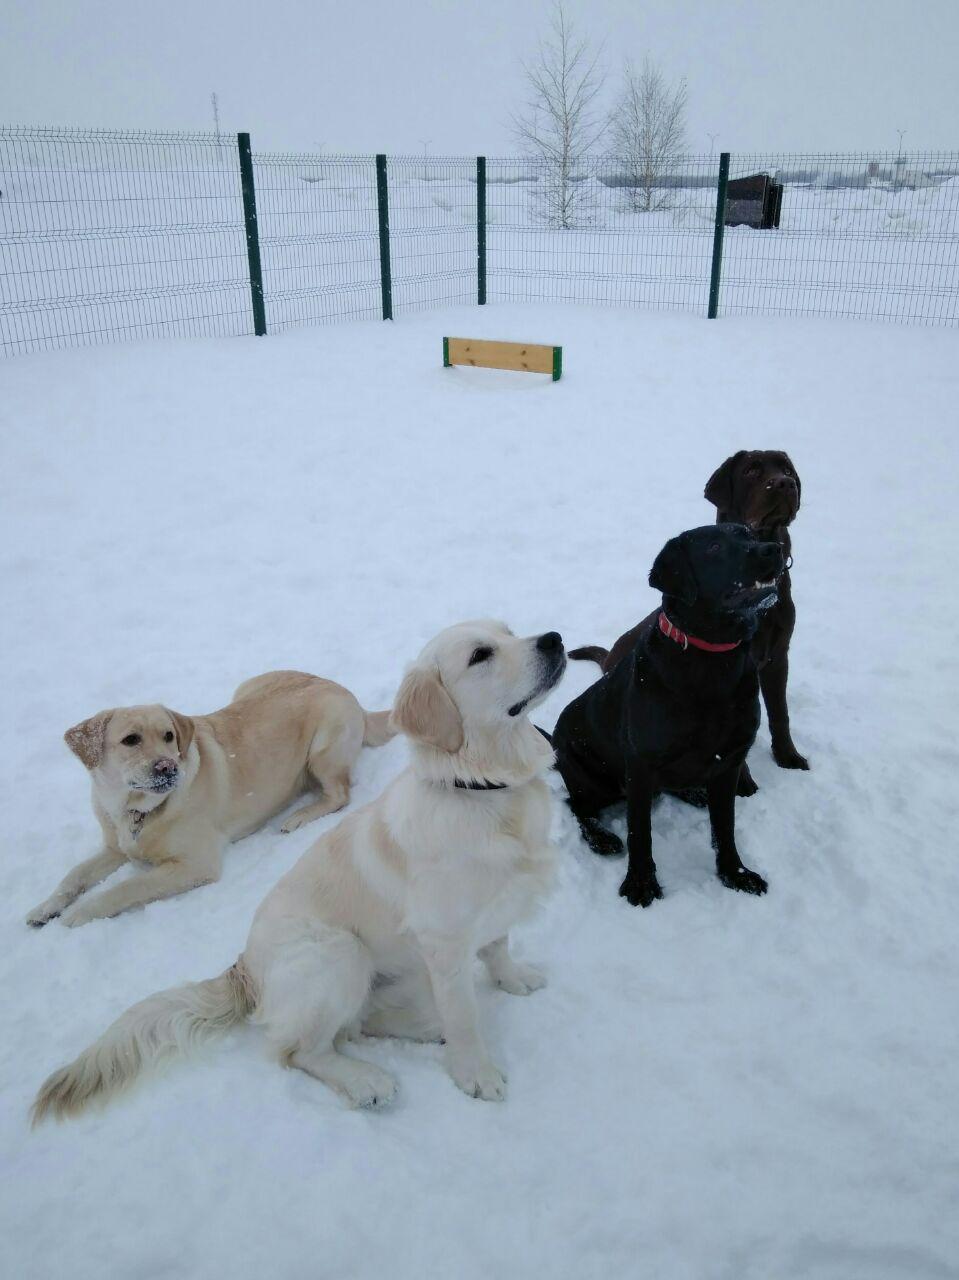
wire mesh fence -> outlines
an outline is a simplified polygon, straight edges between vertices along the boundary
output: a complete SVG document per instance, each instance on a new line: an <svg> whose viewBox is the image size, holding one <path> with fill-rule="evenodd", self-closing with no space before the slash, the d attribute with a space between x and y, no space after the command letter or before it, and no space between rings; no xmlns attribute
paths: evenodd
<svg viewBox="0 0 959 1280"><path fill-rule="evenodd" d="M725 228L722 273L721 313L842 316L916 324L959 325L959 155L952 153L830 155L732 155L730 179L756 173L773 173L784 188L779 228L770 232L739 226Z"/></svg>
<svg viewBox="0 0 959 1280"><path fill-rule="evenodd" d="M238 334L252 332L243 215L235 147L210 135L72 131L0 127L0 350L10 353L166 334L193 335Z"/></svg>
<svg viewBox="0 0 959 1280"><path fill-rule="evenodd" d="M375 318L380 316L380 266L374 157L297 155L253 152L253 160L268 333L303 324L318 324L350 318Z"/></svg>
<svg viewBox="0 0 959 1280"><path fill-rule="evenodd" d="M686 160L669 174L638 175L616 158L588 158L564 174L536 159L488 159L488 271L490 300L567 301L706 312L717 195L716 160L702 158Z"/></svg>
<svg viewBox="0 0 959 1280"><path fill-rule="evenodd" d="M395 313L452 303L544 300L706 312L712 283L720 314L830 315L952 326L959 324L959 154L857 155L733 155L724 202L722 272L715 251L719 157L691 157L657 170L614 157L591 157L565 169L530 158L416 157L380 157L380 190L375 157L251 152L255 211L245 203L237 141L233 136L0 128L0 352L6 354L156 335L252 334L250 238L259 244L266 333L299 325L384 316L388 297ZM757 184L777 199L752 219L747 189Z"/></svg>
<svg viewBox="0 0 959 1280"><path fill-rule="evenodd" d="M450 157L388 157L390 232L393 299L397 311L461 302L476 302L477 290L476 158Z"/></svg>

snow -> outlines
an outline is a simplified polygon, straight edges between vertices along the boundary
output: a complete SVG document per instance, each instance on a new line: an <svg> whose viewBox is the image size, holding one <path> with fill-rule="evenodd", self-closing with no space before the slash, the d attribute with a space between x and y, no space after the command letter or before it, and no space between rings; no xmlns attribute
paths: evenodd
<svg viewBox="0 0 959 1280"><path fill-rule="evenodd" d="M959 389L954 336L947 331L826 321L696 317L558 306L492 306L253 338L156 342L6 360L3 397L4 917L0 1058L1 1232L10 1277L154 1277L618 1277L932 1280L957 1274L956 751L955 410ZM553 778L562 877L556 895L516 937L517 954L545 965L550 986L525 1000L479 987L483 1026L511 1090L502 1106L467 1100L443 1072L438 1047L370 1041L361 1052L399 1077L398 1102L385 1114L353 1113L306 1075L278 1069L249 1027L79 1122L29 1131L25 1115L38 1083L144 994L223 970L240 951L256 903L334 817L284 837L277 821L231 850L220 883L108 922L31 932L22 918L96 842L85 773L60 740L65 728L104 706L157 699L188 713L222 706L241 679L274 667L302 667L343 681L373 710L388 705L404 664L436 629L467 616L500 615L522 633L558 628L569 644L608 643L653 606L647 568L666 537L713 518L701 490L713 468L738 447L787 448L803 476L803 505L794 529L796 628L789 684L795 741L813 764L808 775L776 769L764 726L750 761L761 791L737 809L742 857L771 881L762 901L729 893L714 877L705 815L665 799L653 814L663 900L640 912L616 896L623 865L584 850ZM564 379L440 367L443 333L563 343ZM365 803L403 766L401 740L361 756L352 803ZM577 663L537 719L547 727L596 670Z"/></svg>

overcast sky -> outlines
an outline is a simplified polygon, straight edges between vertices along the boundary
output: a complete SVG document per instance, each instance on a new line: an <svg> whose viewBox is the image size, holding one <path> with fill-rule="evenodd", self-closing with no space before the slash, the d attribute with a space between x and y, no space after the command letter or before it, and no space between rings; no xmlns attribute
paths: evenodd
<svg viewBox="0 0 959 1280"><path fill-rule="evenodd" d="M541 0L149 0L0 0L0 122L167 129L211 128L210 91L218 90L223 128L250 130L256 147L421 153L425 141L433 154L505 154L514 150L508 115L523 99L522 60L534 55L549 9ZM568 0L567 11L583 31L604 48L612 86L625 57L651 56L671 77L688 79L690 149L709 154L713 132L717 151L895 150L904 128L906 149L959 149L959 0Z"/></svg>

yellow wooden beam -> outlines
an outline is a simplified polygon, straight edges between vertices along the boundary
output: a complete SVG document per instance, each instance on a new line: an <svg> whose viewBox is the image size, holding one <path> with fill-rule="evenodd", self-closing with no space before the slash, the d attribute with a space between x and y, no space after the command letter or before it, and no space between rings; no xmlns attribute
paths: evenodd
<svg viewBox="0 0 959 1280"><path fill-rule="evenodd" d="M478 367L534 372L548 374L557 380L561 372L561 348L548 345L482 340L450 337L444 339L444 366L467 365Z"/></svg>

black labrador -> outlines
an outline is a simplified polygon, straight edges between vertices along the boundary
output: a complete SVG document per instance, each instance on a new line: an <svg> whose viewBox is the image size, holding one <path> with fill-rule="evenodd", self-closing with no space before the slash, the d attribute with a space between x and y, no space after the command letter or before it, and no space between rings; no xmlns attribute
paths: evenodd
<svg viewBox="0 0 959 1280"><path fill-rule="evenodd" d="M652 853L651 806L657 793L705 786L719 877L727 887L755 894L766 893L767 881L743 865L735 844L734 809L740 771L759 726L759 679L750 646L764 610L776 602L776 582L785 567L781 544L761 539L743 525L726 524L690 530L670 540L658 555L649 576L650 585L663 593L663 605L635 629L633 647L603 676L562 711L552 736L558 765L585 840L595 852L608 856L623 852L621 840L599 822L600 811L626 797L629 865L619 893L633 905L647 906L662 894Z"/></svg>

